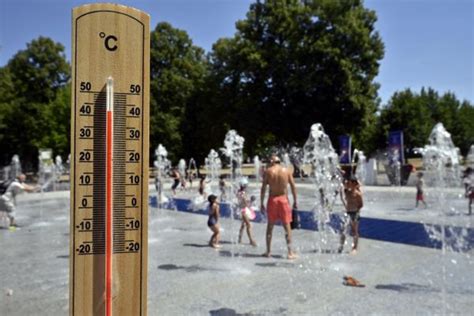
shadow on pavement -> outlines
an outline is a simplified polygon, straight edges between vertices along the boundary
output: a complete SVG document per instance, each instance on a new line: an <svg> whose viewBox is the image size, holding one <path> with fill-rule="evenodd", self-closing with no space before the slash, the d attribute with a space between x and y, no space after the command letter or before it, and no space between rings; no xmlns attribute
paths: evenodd
<svg viewBox="0 0 474 316"><path fill-rule="evenodd" d="M208 268L197 265L185 266L180 266L173 264L164 264L158 266L158 269L170 271L173 270L183 270L186 272L193 272L212 271L226 271L228 270L218 269Z"/></svg>
<svg viewBox="0 0 474 316"><path fill-rule="evenodd" d="M209 311L209 315L214 316L234 316L249 315L247 314L241 314L236 312L235 310L227 308L221 308L217 310L213 310Z"/></svg>
<svg viewBox="0 0 474 316"><path fill-rule="evenodd" d="M183 246L188 247L202 248L211 247L207 244L198 244L190 243L186 243L184 244L183 245Z"/></svg>
<svg viewBox="0 0 474 316"><path fill-rule="evenodd" d="M270 263L256 263L255 265L262 267L269 267L286 268L293 268L297 266L293 263L287 262L272 262Z"/></svg>
<svg viewBox="0 0 474 316"><path fill-rule="evenodd" d="M385 290L391 290L399 292L420 292L431 293L440 292L440 290L432 287L428 285L423 285L411 283L402 283L400 284L379 284L375 286L376 289Z"/></svg>

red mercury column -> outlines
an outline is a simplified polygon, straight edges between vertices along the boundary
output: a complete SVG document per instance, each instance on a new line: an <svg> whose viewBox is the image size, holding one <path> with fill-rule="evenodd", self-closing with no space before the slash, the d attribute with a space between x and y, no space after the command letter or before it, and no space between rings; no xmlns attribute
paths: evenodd
<svg viewBox="0 0 474 316"><path fill-rule="evenodd" d="M113 82L113 78L109 77L107 80L106 92L107 96L106 113L107 114L106 121L106 270L106 316L112 316L112 277L113 245L113 194L112 190L113 186L113 105L114 101Z"/></svg>

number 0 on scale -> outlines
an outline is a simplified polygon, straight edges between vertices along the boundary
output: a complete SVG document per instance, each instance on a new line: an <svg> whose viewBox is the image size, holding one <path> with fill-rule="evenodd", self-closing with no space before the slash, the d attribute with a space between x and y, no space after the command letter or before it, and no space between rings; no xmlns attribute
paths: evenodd
<svg viewBox="0 0 474 316"><path fill-rule="evenodd" d="M73 8L72 64L73 68L71 118L71 149L72 155L71 176L70 315L146 315L147 297L147 219L148 181L149 79L149 16L145 13L132 8L113 4L92 4Z"/></svg>

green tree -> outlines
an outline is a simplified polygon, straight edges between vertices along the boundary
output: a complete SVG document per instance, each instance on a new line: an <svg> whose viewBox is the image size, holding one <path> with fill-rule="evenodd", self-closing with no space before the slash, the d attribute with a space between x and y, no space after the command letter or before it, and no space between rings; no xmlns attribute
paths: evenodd
<svg viewBox="0 0 474 316"><path fill-rule="evenodd" d="M223 146L224 137L226 132L232 127L229 123L231 118L225 107L218 105L225 104L225 100L221 99L222 95L217 93L220 89L219 85L212 76L207 76L203 84L198 88L190 99L186 109L185 118L186 123L183 129L184 135L184 144L188 157L193 157L197 163L202 163L209 153L210 149L218 150L218 148Z"/></svg>
<svg viewBox="0 0 474 316"><path fill-rule="evenodd" d="M422 88L420 93L414 93L409 89L399 92L394 93L387 105L381 111L377 126L377 133L376 142L379 148L385 148L389 130L403 130L405 147L409 149L426 145L432 129L436 123L441 122L451 135L454 144L461 149L462 154L466 154L469 149L470 145L474 143L474 108L469 102L465 101L461 103L452 92L448 92L441 96L432 88Z"/></svg>
<svg viewBox="0 0 474 316"><path fill-rule="evenodd" d="M252 4L246 18L236 23L237 32L233 38L220 40L214 45L211 57L212 73L219 86L215 100L223 103L211 105L218 109L224 106L229 118L228 123L246 138L246 148L251 153L269 139L278 139L284 143L303 143L308 136L310 126L316 122L321 122L334 141L341 133L361 134L374 122L377 105L377 93L378 85L374 82L384 50L383 43L374 28L376 13L363 7L362 1L355 0L341 1L314 0L310 1L288 0L266 0Z"/></svg>
<svg viewBox="0 0 474 316"><path fill-rule="evenodd" d="M51 148L55 155L59 155L63 157L64 161L70 152L70 128L71 114L70 110L71 98L71 85L69 84L59 89L55 99L47 106L42 107L41 115L43 124L47 124L43 128L48 130L48 133L43 134L41 139L35 140L35 146L38 148Z"/></svg>
<svg viewBox="0 0 474 316"><path fill-rule="evenodd" d="M7 126L6 127L7 122L5 121L8 116L11 109L10 105L14 97L14 88L10 72L8 67L1 67L0 70L0 131L6 130ZM0 156L0 166L8 159L4 148ZM5 134L0 132L0 143L1 145L5 138Z"/></svg>
<svg viewBox="0 0 474 316"><path fill-rule="evenodd" d="M184 121L187 106L199 86L203 83L207 70L207 61L203 50L193 45L192 41L185 31L173 28L170 24L162 22L158 24L151 34L151 118L150 122L151 146L152 151L161 142L168 150L172 160L184 155L183 142L183 131L188 123Z"/></svg>
<svg viewBox="0 0 474 316"><path fill-rule="evenodd" d="M456 123L456 125L460 127L460 132L453 136L454 143L459 146L463 155L467 155L470 148L470 146L474 144L474 108L473 104L469 103L468 101L464 101L459 108Z"/></svg>
<svg viewBox="0 0 474 316"><path fill-rule="evenodd" d="M8 63L8 67L11 73L17 96L23 97L29 101L45 104L53 100L56 96L57 91L67 83L70 77L70 67L66 60L63 44L53 42L50 38L40 37L27 44L27 48L18 52Z"/></svg>
<svg viewBox="0 0 474 316"><path fill-rule="evenodd" d="M3 116L0 122L0 146L2 150L2 163L8 163L13 154L19 154L26 169L35 169L37 165L37 148L45 145L44 140L57 131L52 130L59 125L68 126L69 120L64 121L64 117L53 115L45 115L53 110L50 107L55 101L59 92L69 80L70 74L70 68L65 58L64 47L48 38L40 37L27 44L27 48L16 53L1 72L8 75L0 79L0 97ZM69 99L64 106L69 106Z"/></svg>
<svg viewBox="0 0 474 316"><path fill-rule="evenodd" d="M403 91L394 93L387 105L381 111L378 126L378 135L377 140L378 148L386 148L388 135L389 131L402 130L404 133L404 144L406 148L422 147L426 142L433 126L433 122L431 115L434 104L428 101L426 97L422 98L418 95L414 93L409 89Z"/></svg>

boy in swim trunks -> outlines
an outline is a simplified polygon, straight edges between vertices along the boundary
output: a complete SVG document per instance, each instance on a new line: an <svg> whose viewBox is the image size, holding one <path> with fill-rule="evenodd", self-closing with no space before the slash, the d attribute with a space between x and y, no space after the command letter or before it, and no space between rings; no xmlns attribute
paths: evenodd
<svg viewBox="0 0 474 316"><path fill-rule="evenodd" d="M353 237L352 254L356 254L357 250L359 234L359 229L360 211L363 206L363 201L362 192L358 181L354 176L350 179L345 181L344 186L344 198L341 193L341 199L344 206L345 206L346 212L345 218L346 218L344 226L341 234L340 245L338 252L340 253L342 252L346 237L345 238L345 233L349 226L350 225Z"/></svg>
<svg viewBox="0 0 474 316"><path fill-rule="evenodd" d="M290 185L293 198L293 209L297 209L297 199L295 183L291 171L281 166L279 157L275 155L272 155L270 163L270 167L265 170L261 190L261 207L262 213L267 212L268 221L266 235L266 241L267 251L262 255L269 258L271 254L271 247L272 233L274 225L277 221L281 221L286 233L286 239L288 251L288 259L294 259L297 257L291 248L292 237L291 232L292 210L289 203L288 194L288 185ZM269 196L266 209L264 203L264 202L267 185L269 188Z"/></svg>

